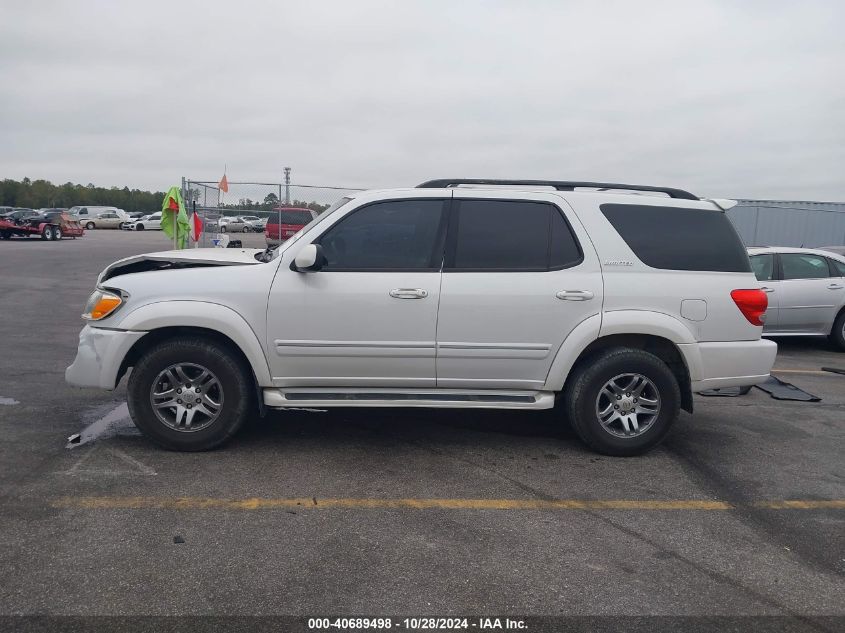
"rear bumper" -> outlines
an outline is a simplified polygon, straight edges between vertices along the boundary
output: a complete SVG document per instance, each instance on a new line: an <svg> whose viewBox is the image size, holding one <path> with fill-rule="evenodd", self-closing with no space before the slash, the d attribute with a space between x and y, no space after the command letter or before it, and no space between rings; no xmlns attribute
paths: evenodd
<svg viewBox="0 0 845 633"><path fill-rule="evenodd" d="M69 384L81 387L94 387L109 390L114 390L117 376L124 358L134 343L146 334L146 332L103 329L86 325L80 333L77 354L73 363L66 369L65 378Z"/></svg>
<svg viewBox="0 0 845 633"><path fill-rule="evenodd" d="M761 383L767 379L774 364L777 352L777 345L772 341L762 339L753 341L711 342L677 345L685 358L690 374L692 392L699 392L707 389L740 386L749 386Z"/></svg>

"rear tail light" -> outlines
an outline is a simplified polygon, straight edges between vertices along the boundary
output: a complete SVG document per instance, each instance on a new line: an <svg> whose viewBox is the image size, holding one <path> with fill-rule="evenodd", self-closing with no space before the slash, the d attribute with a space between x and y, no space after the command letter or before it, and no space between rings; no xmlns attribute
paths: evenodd
<svg viewBox="0 0 845 633"><path fill-rule="evenodd" d="M765 292L759 289L736 289L731 292L731 297L741 312L752 325L759 326L763 326L764 316L768 306L768 298Z"/></svg>

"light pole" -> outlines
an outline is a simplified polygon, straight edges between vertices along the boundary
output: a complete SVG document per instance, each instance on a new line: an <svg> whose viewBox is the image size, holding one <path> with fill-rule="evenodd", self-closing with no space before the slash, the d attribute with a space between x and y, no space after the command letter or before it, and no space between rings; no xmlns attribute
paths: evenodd
<svg viewBox="0 0 845 633"><path fill-rule="evenodd" d="M290 181L291 167L284 167L285 183L285 200L286 204L290 205Z"/></svg>

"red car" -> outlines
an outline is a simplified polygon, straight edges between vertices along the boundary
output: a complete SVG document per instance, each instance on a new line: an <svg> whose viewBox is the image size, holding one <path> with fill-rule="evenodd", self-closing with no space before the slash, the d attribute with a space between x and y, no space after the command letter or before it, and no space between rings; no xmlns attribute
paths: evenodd
<svg viewBox="0 0 845 633"><path fill-rule="evenodd" d="M264 233L266 242L268 246L276 246L287 240L317 216L317 212L306 208L280 207L274 209L269 216L266 224Z"/></svg>

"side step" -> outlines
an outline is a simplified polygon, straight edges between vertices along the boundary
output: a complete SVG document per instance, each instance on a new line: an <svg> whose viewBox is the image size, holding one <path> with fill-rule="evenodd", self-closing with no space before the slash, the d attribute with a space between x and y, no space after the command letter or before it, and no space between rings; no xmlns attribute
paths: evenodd
<svg viewBox="0 0 845 633"><path fill-rule="evenodd" d="M451 389L391 389L359 388L340 389L320 388L295 388L291 389L265 388L263 394L265 406L273 408L358 407L405 407L460 408L527 409L548 409L554 406L554 392L544 391L473 390L464 391Z"/></svg>

